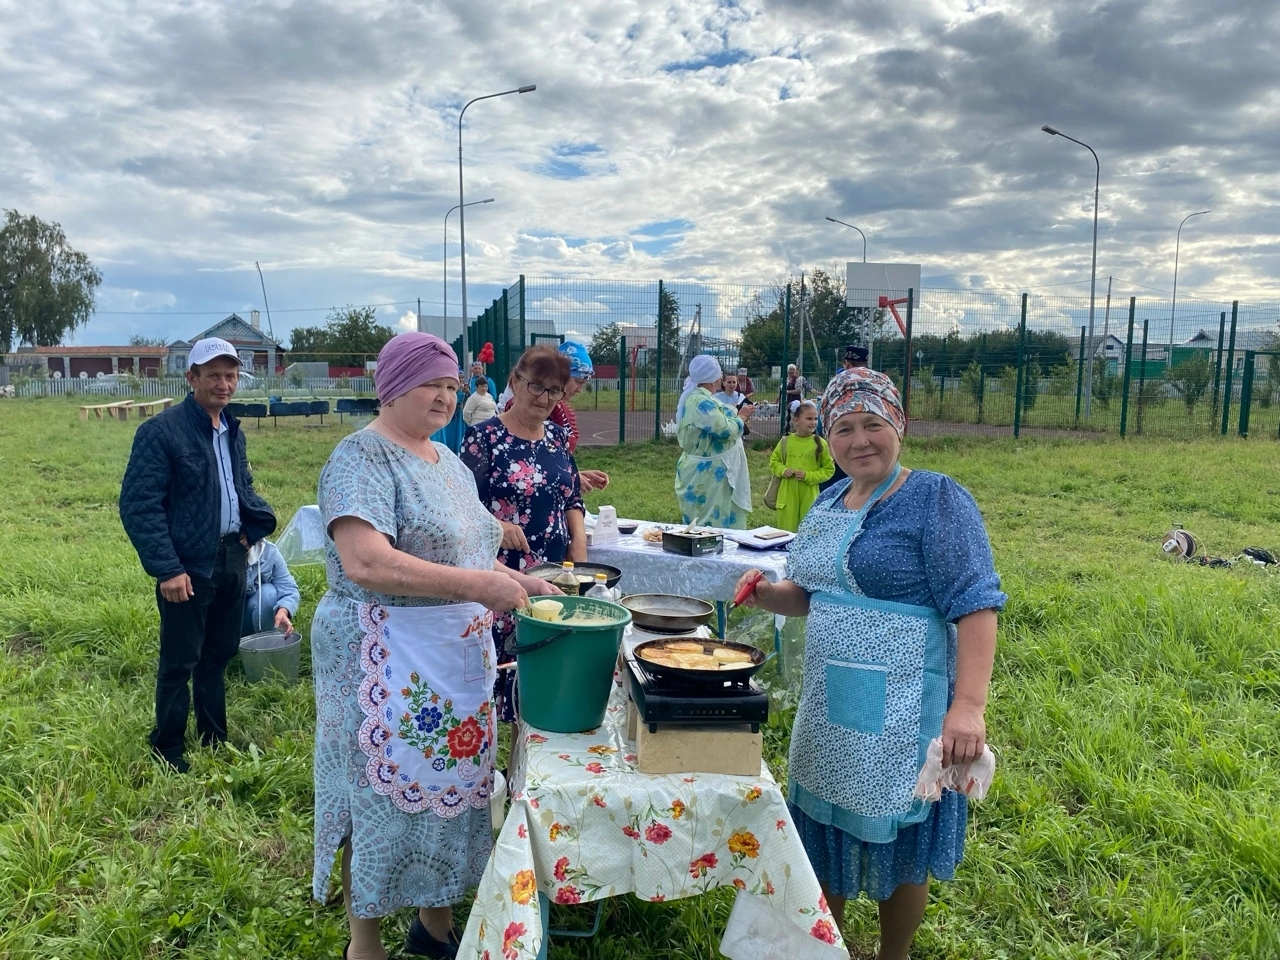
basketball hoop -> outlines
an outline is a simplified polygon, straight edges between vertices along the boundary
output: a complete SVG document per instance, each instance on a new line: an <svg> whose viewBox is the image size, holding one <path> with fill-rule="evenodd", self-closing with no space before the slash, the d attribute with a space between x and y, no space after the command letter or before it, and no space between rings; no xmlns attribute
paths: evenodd
<svg viewBox="0 0 1280 960"><path fill-rule="evenodd" d="M906 327L904 322L896 309L898 305L906 304L910 298L904 297L892 299L886 296L879 296L878 304L880 308L888 308L896 322L899 329L903 337L906 338Z"/></svg>

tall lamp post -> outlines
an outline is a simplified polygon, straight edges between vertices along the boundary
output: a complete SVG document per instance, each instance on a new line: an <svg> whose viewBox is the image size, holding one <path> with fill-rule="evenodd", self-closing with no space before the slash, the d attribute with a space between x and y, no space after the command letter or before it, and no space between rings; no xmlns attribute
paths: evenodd
<svg viewBox="0 0 1280 960"><path fill-rule="evenodd" d="M1173 292L1172 296L1169 347L1167 362L1167 368L1171 369L1172 364L1174 337L1174 320L1176 313L1176 300L1178 265L1180 249L1180 234L1182 227L1190 218L1211 213L1212 211L1206 210L1192 213L1183 218L1179 225L1177 232L1177 239L1175 249L1175 266L1173 280Z"/></svg>
<svg viewBox="0 0 1280 960"><path fill-rule="evenodd" d="M1043 125L1042 131L1053 136L1060 136L1088 149L1093 156L1096 170L1095 183L1090 299L1088 327L1088 345L1087 364L1085 371L1084 419L1086 424L1090 423L1094 358L1094 330L1096 282L1096 270L1099 192L1100 182L1100 163L1096 153L1091 146L1065 134L1048 125Z"/></svg>
<svg viewBox="0 0 1280 960"><path fill-rule="evenodd" d="M871 363L872 358L871 353L873 348L867 330L871 323L872 311L866 308L863 314L864 318L861 336L863 343L868 349L868 367ZM827 216L826 220L856 230L862 238L863 244L863 251L862 262L866 264L867 244L865 233L859 228L846 222Z"/></svg>
<svg viewBox="0 0 1280 960"><path fill-rule="evenodd" d="M862 262L866 263L867 243L865 233L859 228L853 225L829 216L825 219L834 223L840 224L855 230L861 235L863 242L863 251Z"/></svg>
<svg viewBox="0 0 1280 960"><path fill-rule="evenodd" d="M456 210L460 209L459 205L455 205L448 210L444 219L444 234L442 242L442 269L443 275L442 298L442 315L444 322L444 340L449 341L447 334L448 330L447 287L447 224L449 216ZM469 202L465 206L486 204L494 202L494 198L489 198L484 200Z"/></svg>
<svg viewBox="0 0 1280 960"><path fill-rule="evenodd" d="M467 325L467 301L465 255L465 202L463 184L463 118L468 107L479 101L514 94L522 94L536 91L536 85L525 85L514 89L474 98L468 101L459 113L458 126L458 156L459 202L458 206L460 229L460 242L462 321L462 355L459 359L464 366L468 360Z"/></svg>

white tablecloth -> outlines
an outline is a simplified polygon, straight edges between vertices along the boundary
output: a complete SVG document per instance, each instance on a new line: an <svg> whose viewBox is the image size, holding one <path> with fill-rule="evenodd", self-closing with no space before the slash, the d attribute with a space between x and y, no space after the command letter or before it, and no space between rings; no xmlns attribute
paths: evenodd
<svg viewBox="0 0 1280 960"><path fill-rule="evenodd" d="M582 903L628 893L650 901L675 900L727 885L758 896L818 945L842 943L778 787L765 768L757 778L705 774L643 775L635 768L634 744L626 740L626 698L617 676L603 726L585 734L550 734L520 722L515 734L510 809L478 889L458 955L463 960L525 960L536 956L544 935L538 897L561 903Z"/></svg>
<svg viewBox="0 0 1280 960"><path fill-rule="evenodd" d="M588 560L617 567L623 571L621 586L624 594L656 593L695 597L715 601L733 600L736 583L749 569L758 568L773 582L784 579L787 554L783 549L755 550L725 541L725 553L693 558L662 550L661 545L644 541L640 534L646 527L655 525L641 520L637 532L613 542L588 546Z"/></svg>

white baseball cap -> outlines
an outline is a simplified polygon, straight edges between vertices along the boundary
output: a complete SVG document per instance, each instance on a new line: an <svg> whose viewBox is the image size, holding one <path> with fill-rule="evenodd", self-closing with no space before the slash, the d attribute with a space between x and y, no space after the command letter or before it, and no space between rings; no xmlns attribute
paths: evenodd
<svg viewBox="0 0 1280 960"><path fill-rule="evenodd" d="M240 365L241 361L234 347L226 340L215 337L200 339L194 343L188 356L187 369L191 369L197 365L206 363L219 356L226 356Z"/></svg>

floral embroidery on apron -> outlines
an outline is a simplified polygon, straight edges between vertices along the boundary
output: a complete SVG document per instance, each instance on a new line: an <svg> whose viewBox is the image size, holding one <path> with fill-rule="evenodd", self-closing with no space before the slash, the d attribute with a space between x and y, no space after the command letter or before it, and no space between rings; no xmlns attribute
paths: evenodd
<svg viewBox="0 0 1280 960"><path fill-rule="evenodd" d="M429 810L449 820L466 808L483 808L488 802L493 778L496 726L491 697L496 670L491 632L492 613L479 604L469 603L416 607L392 607L366 602L360 606L362 680L357 699L365 718L359 729L358 743L367 758L366 773L371 787L408 814Z"/></svg>

